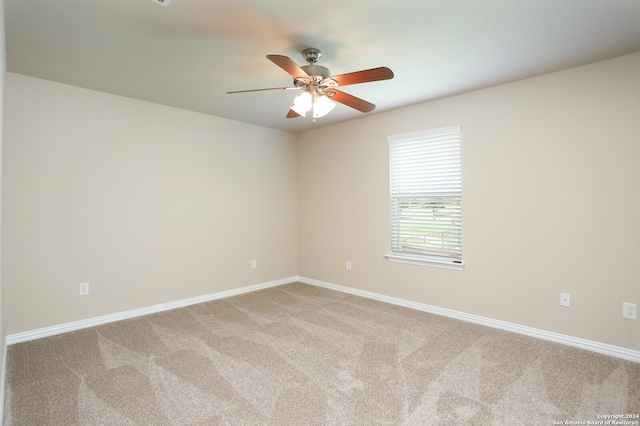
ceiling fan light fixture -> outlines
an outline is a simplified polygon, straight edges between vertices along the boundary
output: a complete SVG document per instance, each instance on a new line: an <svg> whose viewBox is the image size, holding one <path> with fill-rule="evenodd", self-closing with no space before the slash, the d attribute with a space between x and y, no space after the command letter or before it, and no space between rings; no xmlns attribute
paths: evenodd
<svg viewBox="0 0 640 426"><path fill-rule="evenodd" d="M296 97L292 106L291 109L301 116L305 116L307 111L311 110L313 102L313 96L308 92L304 92Z"/></svg>
<svg viewBox="0 0 640 426"><path fill-rule="evenodd" d="M313 118L317 118L322 117L328 114L335 107L335 103L326 96L322 95L321 96L315 95L313 103Z"/></svg>

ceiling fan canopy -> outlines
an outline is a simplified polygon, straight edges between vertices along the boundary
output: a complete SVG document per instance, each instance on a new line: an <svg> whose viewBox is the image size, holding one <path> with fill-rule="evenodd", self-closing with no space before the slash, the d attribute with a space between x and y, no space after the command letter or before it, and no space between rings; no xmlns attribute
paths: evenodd
<svg viewBox="0 0 640 426"><path fill-rule="evenodd" d="M286 87L237 91L226 93L238 93L267 90L281 90L300 89L304 92L293 100L294 102L286 117L291 118L305 115L309 110L313 110L314 119L325 115L335 107L334 101L348 106L364 113L374 110L376 105L341 91L336 87L368 82L391 79L395 75L388 67L381 67L334 76L332 76L329 69L316 63L321 56L321 50L314 48L308 48L302 51L303 58L307 61L308 65L299 66L287 56L279 55L267 55L267 58L293 77L293 87Z"/></svg>

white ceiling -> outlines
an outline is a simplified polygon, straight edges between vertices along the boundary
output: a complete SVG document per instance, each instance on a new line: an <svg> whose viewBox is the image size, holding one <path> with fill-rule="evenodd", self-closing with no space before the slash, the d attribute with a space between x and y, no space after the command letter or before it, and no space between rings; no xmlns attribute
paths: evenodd
<svg viewBox="0 0 640 426"><path fill-rule="evenodd" d="M640 0L402 0L324 0L320 2L285 0L172 0L166 8L147 0L5 0L7 59L8 71L274 128L295 132L314 127L310 118L284 118L297 92L280 90L226 95L226 91L291 86L292 77L267 59L266 54L285 54L301 66L305 64L300 52L307 47L318 47L323 54L318 64L328 67L334 75L382 66L393 69L395 79L348 86L342 90L378 105L370 114L640 51ZM329 115L317 120L316 127L359 117L362 113L340 104Z"/></svg>

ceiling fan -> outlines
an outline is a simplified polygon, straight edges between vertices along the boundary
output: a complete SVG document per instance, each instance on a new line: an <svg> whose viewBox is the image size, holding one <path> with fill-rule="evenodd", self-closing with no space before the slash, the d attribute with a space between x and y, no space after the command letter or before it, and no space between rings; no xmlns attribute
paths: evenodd
<svg viewBox="0 0 640 426"><path fill-rule="evenodd" d="M328 114L336 105L333 101L341 103L364 113L372 111L376 105L341 91L337 87L355 84L390 79L394 77L393 71L386 67L381 67L343 74L331 77L329 68L316 64L321 55L320 49L312 48L303 49L302 55L309 65L299 66L287 56L279 55L268 55L266 57L293 77L293 87L284 87L246 90L226 92L230 94L269 90L303 90L302 94L296 97L293 104L286 117L291 118L305 116L307 112L311 111L314 119Z"/></svg>

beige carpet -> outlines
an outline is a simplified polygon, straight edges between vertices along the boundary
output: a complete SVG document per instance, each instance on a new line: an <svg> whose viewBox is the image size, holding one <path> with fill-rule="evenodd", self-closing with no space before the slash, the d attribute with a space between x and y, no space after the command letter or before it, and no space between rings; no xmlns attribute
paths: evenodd
<svg viewBox="0 0 640 426"><path fill-rule="evenodd" d="M552 425L554 421L597 421L599 415L640 413L640 365L594 353L303 284L293 284L14 345L8 348L4 425L365 425L369 424L446 425Z"/></svg>

